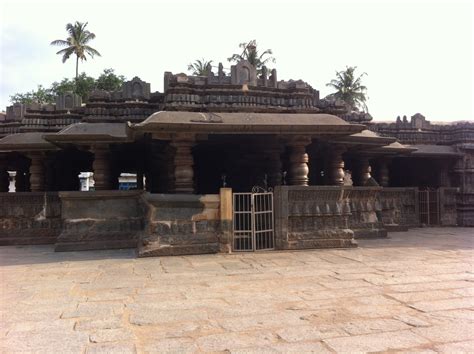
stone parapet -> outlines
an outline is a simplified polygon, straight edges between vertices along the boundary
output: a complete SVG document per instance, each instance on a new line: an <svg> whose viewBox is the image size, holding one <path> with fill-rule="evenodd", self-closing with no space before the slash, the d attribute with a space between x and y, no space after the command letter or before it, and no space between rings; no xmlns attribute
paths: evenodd
<svg viewBox="0 0 474 354"><path fill-rule="evenodd" d="M390 187L384 187L380 192L377 199L379 209L380 209L381 220L388 231L406 231L411 228L420 226L418 204L418 188Z"/></svg>
<svg viewBox="0 0 474 354"><path fill-rule="evenodd" d="M41 192L18 192L16 193L0 193L0 245L21 245L44 244L51 244L55 242L61 230L61 206L58 193L50 192L45 193Z"/></svg>
<svg viewBox="0 0 474 354"><path fill-rule="evenodd" d="M58 192L61 199L63 226L55 246L55 251L70 251L100 249L127 248L136 248L139 235L143 231L145 210L141 200L142 191L95 191L93 192Z"/></svg>
<svg viewBox="0 0 474 354"><path fill-rule="evenodd" d="M220 252L223 234L221 229L220 206L220 195L154 194L144 193L143 200L148 209L145 227L139 242L138 251L139 257L213 253Z"/></svg>
<svg viewBox="0 0 474 354"><path fill-rule="evenodd" d="M355 247L354 233L349 227L348 219L351 213L347 189L343 187L307 186L276 186L274 190L275 216L276 248L283 249L325 248L342 247Z"/></svg>

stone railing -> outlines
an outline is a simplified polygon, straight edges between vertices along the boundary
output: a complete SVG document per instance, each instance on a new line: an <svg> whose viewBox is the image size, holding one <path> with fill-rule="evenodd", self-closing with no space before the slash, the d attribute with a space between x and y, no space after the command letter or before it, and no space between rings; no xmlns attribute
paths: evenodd
<svg viewBox="0 0 474 354"><path fill-rule="evenodd" d="M139 243L138 253L140 257L191 254L215 253L220 252L223 234L221 229L220 210L220 195L159 194L144 193L143 200L148 210L145 228Z"/></svg>
<svg viewBox="0 0 474 354"><path fill-rule="evenodd" d="M382 189L379 195L378 202L380 208L382 221L385 227L390 231L405 231L412 227L419 227L420 223L419 219L418 188L392 187Z"/></svg>
<svg viewBox="0 0 474 354"><path fill-rule="evenodd" d="M346 187L347 198L350 202L350 214L348 218L348 227L354 231L354 238L387 237L387 232L379 216L380 214L380 207L377 201L379 195L382 189L381 187Z"/></svg>
<svg viewBox="0 0 474 354"><path fill-rule="evenodd" d="M61 229L61 204L57 193L51 192L44 193L28 192L20 192L16 193L0 193L0 245L16 245L45 244L54 243Z"/></svg>
<svg viewBox="0 0 474 354"><path fill-rule="evenodd" d="M357 245L353 239L354 233L348 226L348 220L351 214L347 188L336 187L314 186L307 187L290 186L276 186L274 192L275 224L276 248L283 249L324 248L341 247L353 247Z"/></svg>

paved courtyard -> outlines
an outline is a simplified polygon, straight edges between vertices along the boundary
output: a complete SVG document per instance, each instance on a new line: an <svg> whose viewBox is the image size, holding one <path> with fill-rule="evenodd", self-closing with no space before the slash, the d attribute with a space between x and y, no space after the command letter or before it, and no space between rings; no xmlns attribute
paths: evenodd
<svg viewBox="0 0 474 354"><path fill-rule="evenodd" d="M473 264L474 228L425 228L403 233L391 233L388 240L361 240L359 249L339 250L318 250L227 255L213 255L136 259L133 250L54 253L51 246L13 247L0 247L1 317L0 352L87 353L212 352L364 352L385 351L474 352L474 287Z"/></svg>

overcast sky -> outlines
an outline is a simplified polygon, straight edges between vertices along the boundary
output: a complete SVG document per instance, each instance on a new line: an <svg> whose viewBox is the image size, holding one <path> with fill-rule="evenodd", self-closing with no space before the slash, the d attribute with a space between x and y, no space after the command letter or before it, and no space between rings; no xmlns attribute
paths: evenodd
<svg viewBox="0 0 474 354"><path fill-rule="evenodd" d="M0 2L1 57L0 86L0 111L9 105L9 96L15 93L28 91L40 84L46 86L65 77L74 77L76 61L72 58L62 65L61 57L55 54L58 48L48 45L54 39L66 39L65 25L69 22L89 21L88 29L98 36L90 44L101 52L102 57L80 63L80 70L95 77L105 68L112 68L129 79L137 76L151 84L152 91L161 91L163 87L163 72L168 71L175 73L186 72L187 64L199 58L222 62L225 68L230 66L226 59L233 53L238 52L238 44L256 38L260 50L271 48L274 53L279 80L302 79L320 91L322 97L332 92L325 84L334 77L336 70L341 70L348 66L357 66L359 71L368 73L363 82L368 88L368 108L376 120L394 120L397 115L412 115L419 112L432 121L473 120L473 9L471 1L310 1L157 1L150 2L140 1L38 1L4 0Z"/></svg>

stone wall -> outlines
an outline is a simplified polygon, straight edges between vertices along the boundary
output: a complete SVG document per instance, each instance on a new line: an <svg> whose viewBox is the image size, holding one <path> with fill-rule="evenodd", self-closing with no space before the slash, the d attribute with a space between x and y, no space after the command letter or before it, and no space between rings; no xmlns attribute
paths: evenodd
<svg viewBox="0 0 474 354"><path fill-rule="evenodd" d="M54 243L61 230L61 207L59 198L57 193L50 192L46 193L19 192L17 193L0 193L0 245L16 245L49 244Z"/></svg>
<svg viewBox="0 0 474 354"><path fill-rule="evenodd" d="M55 251L69 251L99 249L126 248L135 248L139 237L144 227L145 208L141 199L142 191L96 191L92 192L59 192L61 200L63 225L55 247Z"/></svg>
<svg viewBox="0 0 474 354"><path fill-rule="evenodd" d="M355 247L354 232L349 228L350 204L348 197L348 192L347 188L316 186L305 187L291 186L276 186L274 192L275 224L275 240L277 249L329 248L336 247Z"/></svg>
<svg viewBox="0 0 474 354"><path fill-rule="evenodd" d="M385 228L389 231L406 231L410 228L420 226L419 213L418 188L406 188L390 187L388 188L383 188L380 193L378 198L378 202L381 214L381 218Z"/></svg>
<svg viewBox="0 0 474 354"><path fill-rule="evenodd" d="M147 212L145 228L141 236L138 251L139 257L192 254L217 253L227 241L222 240L225 234L221 227L220 208L220 195L159 194L145 193L142 198L147 207Z"/></svg>
<svg viewBox="0 0 474 354"><path fill-rule="evenodd" d="M457 200L459 189L457 188L439 188L440 226L457 226L458 222L457 204Z"/></svg>

